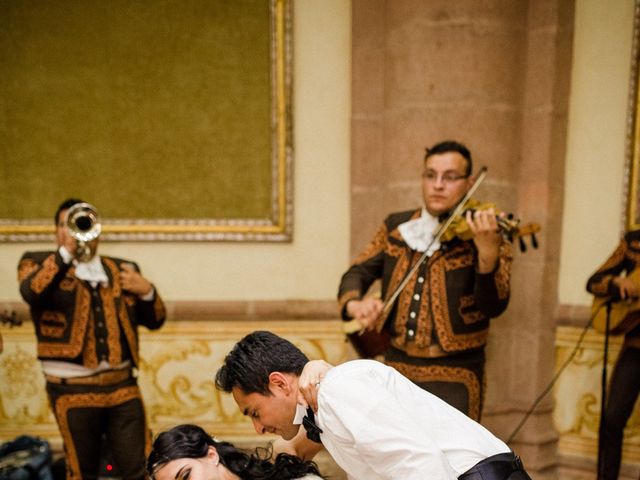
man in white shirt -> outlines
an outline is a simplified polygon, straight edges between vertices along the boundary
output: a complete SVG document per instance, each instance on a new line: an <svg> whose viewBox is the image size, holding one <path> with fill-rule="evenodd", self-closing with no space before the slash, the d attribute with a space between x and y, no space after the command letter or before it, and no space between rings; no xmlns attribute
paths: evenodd
<svg viewBox="0 0 640 480"><path fill-rule="evenodd" d="M21 296L29 304L37 338L37 352L46 381L47 392L64 444L67 479L98 479L104 438L120 476L128 480L145 478L145 451L150 445L150 435L147 427L142 400L134 370L138 362L138 326L143 325L150 329L160 328L166 317L164 304L153 285L142 276L136 264L122 259L97 255L99 238L88 240L83 246L71 235L66 221L68 212L83 203L80 199L69 199L62 202L55 214L57 248L53 251L26 251L19 262L18 275ZM82 230L91 230L91 219L78 215L88 224Z"/></svg>
<svg viewBox="0 0 640 480"><path fill-rule="evenodd" d="M300 350L288 341L269 332L258 331L248 335L235 345L216 374L216 386L223 391L231 392L241 411L251 418L257 433L277 434L286 440L295 439L302 422L310 440L321 443L352 480L412 479L455 480L530 480L520 461L504 443L479 424L435 396L420 388L391 368L372 360L359 360L345 363L329 370L319 386L317 415L299 404L299 378L308 360Z"/></svg>

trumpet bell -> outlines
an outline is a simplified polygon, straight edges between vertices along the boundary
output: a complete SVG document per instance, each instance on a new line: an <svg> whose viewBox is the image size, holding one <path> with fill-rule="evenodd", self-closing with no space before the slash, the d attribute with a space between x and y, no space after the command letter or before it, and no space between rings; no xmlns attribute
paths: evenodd
<svg viewBox="0 0 640 480"><path fill-rule="evenodd" d="M71 235L80 242L89 242L97 238L101 232L101 224L99 220L99 215L96 208L92 205L88 203L78 203L69 208L66 215L66 225Z"/></svg>

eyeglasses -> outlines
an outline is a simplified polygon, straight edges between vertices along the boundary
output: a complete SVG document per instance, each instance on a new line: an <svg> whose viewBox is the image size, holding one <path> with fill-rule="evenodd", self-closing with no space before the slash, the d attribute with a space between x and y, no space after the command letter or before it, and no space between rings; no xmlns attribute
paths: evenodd
<svg viewBox="0 0 640 480"><path fill-rule="evenodd" d="M439 176L443 183L448 184L452 184L460 180L465 179L469 177L469 175L461 175L458 173L449 171L445 172L440 175L437 171L428 170L423 172L422 177L428 182L436 182Z"/></svg>

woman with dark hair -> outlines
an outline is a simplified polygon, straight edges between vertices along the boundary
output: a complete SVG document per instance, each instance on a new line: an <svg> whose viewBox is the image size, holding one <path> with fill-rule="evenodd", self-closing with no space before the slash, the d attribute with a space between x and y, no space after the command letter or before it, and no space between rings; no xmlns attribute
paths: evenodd
<svg viewBox="0 0 640 480"><path fill-rule="evenodd" d="M272 479L285 480L292 479L323 480L314 462L304 461L297 457L283 453L279 454L272 463L269 459L270 451L266 449L267 455L260 455L258 449L252 452L245 452L226 442L219 441L208 434L199 426L186 424L175 427L158 435L153 444L152 450L147 461L147 471L152 480L268 480Z"/></svg>

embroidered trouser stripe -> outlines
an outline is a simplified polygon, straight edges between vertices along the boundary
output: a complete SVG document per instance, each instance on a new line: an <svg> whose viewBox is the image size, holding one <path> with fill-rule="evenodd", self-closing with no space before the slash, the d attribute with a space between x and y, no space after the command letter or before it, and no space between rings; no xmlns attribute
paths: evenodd
<svg viewBox="0 0 640 480"><path fill-rule="evenodd" d="M64 444L67 468L67 478L71 480L97 478L98 474L102 433L104 433L117 468L123 479L144 479L144 464L146 456L150 450L151 438L146 422L140 391L134 380L110 387L47 384L47 389Z"/></svg>

